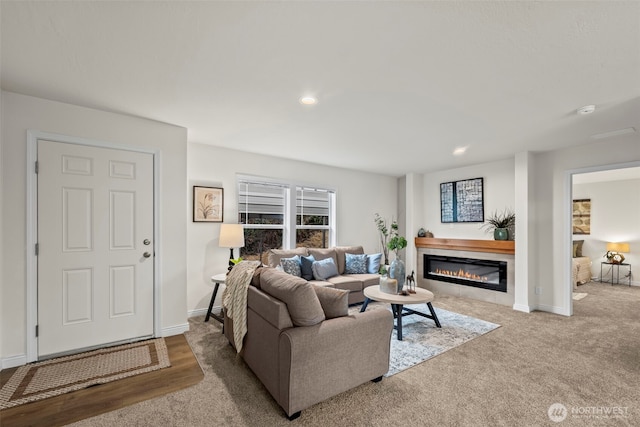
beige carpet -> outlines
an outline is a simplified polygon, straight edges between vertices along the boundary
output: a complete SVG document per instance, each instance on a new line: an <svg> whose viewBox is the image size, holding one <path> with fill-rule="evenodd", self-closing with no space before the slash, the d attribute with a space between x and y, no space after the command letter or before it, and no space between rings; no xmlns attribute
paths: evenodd
<svg viewBox="0 0 640 427"><path fill-rule="evenodd" d="M72 355L26 365L18 368L0 391L0 409L8 408L89 387L93 385L105 383L170 366L168 354L164 339L160 338Z"/></svg>
<svg viewBox="0 0 640 427"><path fill-rule="evenodd" d="M205 372L205 379L193 387L82 421L73 425L97 427L128 426L289 426L474 426L636 426L640 424L640 288L589 283L580 287L590 297L574 302L574 317L567 317L540 312L522 313L510 308L480 301L445 296L435 297L434 306L499 324L500 328L377 383L367 383L304 410L299 419L290 423L266 390L234 352L221 334L221 325L213 320L204 324L202 316L190 319L191 330L186 335ZM562 423L551 422L547 411L557 402L571 412ZM591 414L587 411L611 411L615 408L622 416Z"/></svg>

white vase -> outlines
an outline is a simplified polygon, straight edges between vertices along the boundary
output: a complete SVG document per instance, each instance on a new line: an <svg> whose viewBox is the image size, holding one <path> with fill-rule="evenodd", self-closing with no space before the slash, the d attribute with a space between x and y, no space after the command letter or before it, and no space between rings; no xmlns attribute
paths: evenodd
<svg viewBox="0 0 640 427"><path fill-rule="evenodd" d="M389 278L387 275L382 275L384 276L380 276L379 284L381 292L389 294L397 294L397 281L394 279Z"/></svg>

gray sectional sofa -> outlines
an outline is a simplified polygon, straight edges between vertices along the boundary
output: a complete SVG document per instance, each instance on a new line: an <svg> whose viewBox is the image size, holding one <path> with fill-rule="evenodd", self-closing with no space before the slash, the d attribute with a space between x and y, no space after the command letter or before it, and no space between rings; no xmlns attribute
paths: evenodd
<svg viewBox="0 0 640 427"><path fill-rule="evenodd" d="M338 275L323 280L313 279L307 281L318 286L332 287L349 291L348 299L350 304L360 303L364 301L363 289L368 286L378 285L380 277L378 273L368 273L350 274L346 272L346 258L347 254L356 255L363 255L364 251L362 246L339 246L325 249L300 247L292 250L282 250L274 249L270 250L268 257L268 262L270 267L278 267L283 258L290 258L295 256L304 257L312 256L315 261L320 261L328 258L332 258L337 267L337 271Z"/></svg>
<svg viewBox="0 0 640 427"><path fill-rule="evenodd" d="M353 278L344 278L336 282L314 284L306 280L269 267L257 268L247 294L247 330L240 353L245 361L290 419L297 418L302 410L331 397L369 381L379 381L389 368L390 342L393 325L393 316L389 310L374 310L348 315L348 303L359 299L364 283ZM233 320L224 315L224 334L235 349ZM331 288L347 282L348 290Z"/></svg>

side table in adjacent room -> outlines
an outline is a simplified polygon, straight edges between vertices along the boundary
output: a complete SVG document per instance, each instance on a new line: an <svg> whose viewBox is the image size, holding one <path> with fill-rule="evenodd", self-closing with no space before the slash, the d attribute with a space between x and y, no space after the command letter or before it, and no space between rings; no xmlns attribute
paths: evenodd
<svg viewBox="0 0 640 427"><path fill-rule="evenodd" d="M628 285L631 286L631 263L619 263L605 262L601 262L601 268L600 277L601 283L620 284L620 266L627 267L628 271L627 275L622 278L628 277ZM603 276L603 265L609 265L610 269L611 279L606 281ZM614 266L615 268L616 275L615 273L615 282L614 279Z"/></svg>
<svg viewBox="0 0 640 427"><path fill-rule="evenodd" d="M222 311L219 315L212 312L213 307L219 288L220 284L224 284L226 279L226 273L222 273L211 276L211 280L214 284L214 288L208 309L204 322L208 322L209 318L212 317L222 323L223 321L223 316Z"/></svg>

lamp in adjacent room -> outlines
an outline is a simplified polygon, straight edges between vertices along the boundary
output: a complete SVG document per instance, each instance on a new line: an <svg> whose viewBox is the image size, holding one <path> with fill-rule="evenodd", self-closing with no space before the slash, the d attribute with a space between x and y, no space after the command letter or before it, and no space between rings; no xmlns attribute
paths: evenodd
<svg viewBox="0 0 640 427"><path fill-rule="evenodd" d="M221 224L219 242L219 247L229 248L230 250L229 264L228 271L231 271L234 265L233 258L234 260L233 249L236 248L243 248L245 243L244 238L244 230L242 224L226 224Z"/></svg>
<svg viewBox="0 0 640 427"><path fill-rule="evenodd" d="M629 253L629 243L615 243L609 242L606 246L607 253L606 254L607 261L616 264L620 264L624 262L625 257L621 253Z"/></svg>

